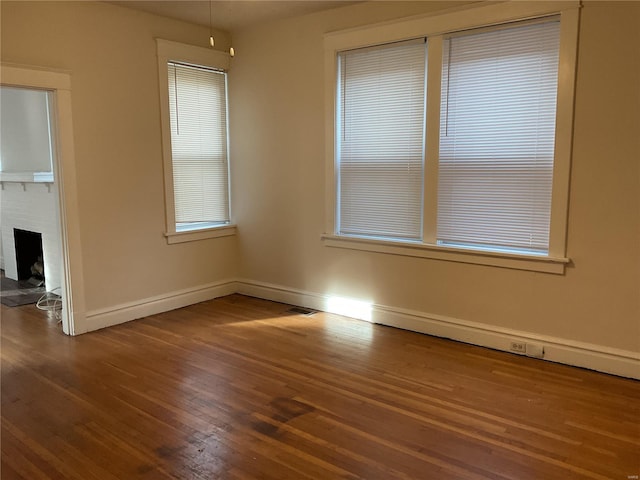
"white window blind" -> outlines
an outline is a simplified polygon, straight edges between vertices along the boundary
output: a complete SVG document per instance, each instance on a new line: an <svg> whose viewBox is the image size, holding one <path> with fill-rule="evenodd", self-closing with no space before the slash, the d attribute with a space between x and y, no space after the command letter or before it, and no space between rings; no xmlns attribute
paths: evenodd
<svg viewBox="0 0 640 480"><path fill-rule="evenodd" d="M338 234L406 239L420 239L422 230L423 137L425 117L425 88L426 44L420 41L339 53L337 117L337 138L339 187Z"/></svg>
<svg viewBox="0 0 640 480"><path fill-rule="evenodd" d="M53 172L53 152L50 105L52 100L52 93L48 91L20 87L0 86L0 139L0 172Z"/></svg>
<svg viewBox="0 0 640 480"><path fill-rule="evenodd" d="M226 79L224 72L193 66L169 62L168 67L170 119L176 225L178 232L183 227L209 226L229 223Z"/></svg>
<svg viewBox="0 0 640 480"><path fill-rule="evenodd" d="M559 39L559 22L552 21L454 37L444 40L442 79L437 237L439 244L544 254L548 253L554 149Z"/></svg>

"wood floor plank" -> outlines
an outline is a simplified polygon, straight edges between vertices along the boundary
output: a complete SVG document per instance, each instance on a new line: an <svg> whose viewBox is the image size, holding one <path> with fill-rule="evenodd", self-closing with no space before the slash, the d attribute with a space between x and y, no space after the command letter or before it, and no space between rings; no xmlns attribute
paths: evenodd
<svg viewBox="0 0 640 480"><path fill-rule="evenodd" d="M289 306L236 294L73 338L64 336L56 322L31 306L2 308L1 351L1 476L2 480L79 479L210 480L439 479L483 480L626 479L640 474L640 382L495 351L318 312L310 317L288 312Z"/></svg>

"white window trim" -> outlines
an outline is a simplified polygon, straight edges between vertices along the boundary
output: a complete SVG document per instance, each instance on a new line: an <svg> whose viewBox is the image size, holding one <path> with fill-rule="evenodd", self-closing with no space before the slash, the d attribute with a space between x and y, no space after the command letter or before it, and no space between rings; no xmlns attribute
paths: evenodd
<svg viewBox="0 0 640 480"><path fill-rule="evenodd" d="M575 83L579 11L580 1L554 2L503 2L476 7L460 8L353 29L327 33L324 38L325 56L325 115L326 169L325 233L322 237L326 246L461 262L560 274L564 273L565 267L570 261L566 256L566 244ZM428 84L438 86L427 91L427 124L432 125L427 130L427 144L425 172L425 203L424 218L426 227L435 226L437 194L438 142L440 113L439 69L432 68L441 56L441 35L466 30L558 14L561 20L556 121L556 139L553 180L549 252L547 256L534 256L446 247L430 243L436 232L424 230L424 243L400 242L336 235L337 204L336 199L337 176L335 116L337 88L337 58L340 51L411 39L423 36L431 37L428 46Z"/></svg>
<svg viewBox="0 0 640 480"><path fill-rule="evenodd" d="M156 38L157 49L160 103L164 175L166 230L164 234L169 244L180 243L232 235L236 235L237 229L233 223L188 231L176 231L173 173L169 103L169 88L167 63L171 61L203 66L221 70L228 70L230 63L230 57L228 53L206 48Z"/></svg>
<svg viewBox="0 0 640 480"><path fill-rule="evenodd" d="M167 243L172 244L187 242L212 238L216 238L235 235L237 232L237 226L226 224L225 225L193 230L169 233L167 232L164 234L167 239Z"/></svg>
<svg viewBox="0 0 640 480"><path fill-rule="evenodd" d="M557 258L539 255L531 255L470 249L415 242L399 242L360 237L352 237L326 234L322 236L325 246L398 255L491 266L558 274L562 274L566 265L571 261L566 258Z"/></svg>

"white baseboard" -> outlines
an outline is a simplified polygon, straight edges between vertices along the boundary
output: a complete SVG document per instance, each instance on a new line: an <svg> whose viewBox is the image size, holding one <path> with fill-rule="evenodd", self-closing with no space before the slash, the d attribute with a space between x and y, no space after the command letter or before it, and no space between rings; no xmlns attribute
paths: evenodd
<svg viewBox="0 0 640 480"><path fill-rule="evenodd" d="M229 295L236 292L236 281L222 281L153 297L147 298L137 302L131 302L108 308L87 312L85 321L81 325L77 325L74 334L80 334L156 314L161 313L219 297Z"/></svg>
<svg viewBox="0 0 640 480"><path fill-rule="evenodd" d="M511 341L544 346L544 360L585 368L626 377L640 379L640 353L515 330L395 307L371 304L324 294L299 290L283 286L242 279L224 281L174 292L112 307L88 312L82 325L76 325L75 335L168 311L211 299L236 293L338 314L371 322L509 352Z"/></svg>
<svg viewBox="0 0 640 480"><path fill-rule="evenodd" d="M626 377L640 379L640 353L591 344L555 337L541 335L442 316L381 305L370 305L347 299L339 299L326 295L294 289L282 286L240 279L236 284L236 292L247 295L339 314L390 326L494 349L509 352L511 341L536 344L544 347L544 360L585 368Z"/></svg>

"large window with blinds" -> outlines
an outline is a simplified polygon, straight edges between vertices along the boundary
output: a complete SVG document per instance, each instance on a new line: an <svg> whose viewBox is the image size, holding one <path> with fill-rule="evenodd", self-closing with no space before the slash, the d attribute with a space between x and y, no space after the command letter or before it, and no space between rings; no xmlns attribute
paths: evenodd
<svg viewBox="0 0 640 480"><path fill-rule="evenodd" d="M339 231L343 234L412 240L421 238L424 141L426 49L424 40L345 52L339 55L338 77L340 84L337 110L340 216Z"/></svg>
<svg viewBox="0 0 640 480"><path fill-rule="evenodd" d="M375 46L337 51L335 125L335 234L340 237L439 246L445 248L544 257L558 254L550 245L552 235L557 119L561 41L561 19L560 15L418 38Z"/></svg>
<svg viewBox="0 0 640 480"><path fill-rule="evenodd" d="M548 251L552 192L559 41L559 21L547 22L450 37L444 40L440 114L437 241L442 244L507 250L546 255Z"/></svg>

